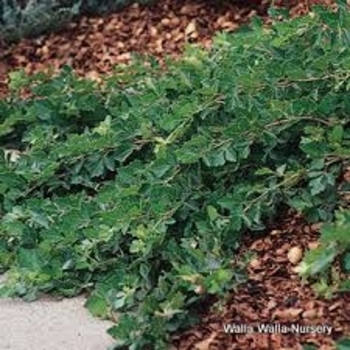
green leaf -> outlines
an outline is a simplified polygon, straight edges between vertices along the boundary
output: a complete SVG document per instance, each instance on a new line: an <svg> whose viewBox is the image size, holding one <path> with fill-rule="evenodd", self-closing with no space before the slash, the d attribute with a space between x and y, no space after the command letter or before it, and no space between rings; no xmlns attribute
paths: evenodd
<svg viewBox="0 0 350 350"><path fill-rule="evenodd" d="M48 219L43 213L35 212L32 211L32 215L30 220L43 227L47 229L49 228L49 221Z"/></svg>
<svg viewBox="0 0 350 350"><path fill-rule="evenodd" d="M33 271L40 271L44 265L44 261L40 255L40 252L36 249L28 249L20 248L18 254L18 261L19 267Z"/></svg>
<svg viewBox="0 0 350 350"><path fill-rule="evenodd" d="M339 350L350 350L350 339L348 338L343 338L339 340L336 343L336 349Z"/></svg>
<svg viewBox="0 0 350 350"><path fill-rule="evenodd" d="M217 212L216 208L210 205L208 206L207 207L207 211L210 221L214 222L219 216L218 212Z"/></svg>
<svg viewBox="0 0 350 350"><path fill-rule="evenodd" d="M329 141L332 143L336 143L340 144L342 141L344 133L344 129L342 125L337 125L335 126L334 126L329 134Z"/></svg>
<svg viewBox="0 0 350 350"><path fill-rule="evenodd" d="M108 306L106 301L103 297L98 295L95 293L90 296L87 300L85 304L85 307L91 312L93 316L98 317L105 318L109 316L109 311Z"/></svg>
<svg viewBox="0 0 350 350"><path fill-rule="evenodd" d="M275 173L274 171L269 168L265 167L263 167L255 171L255 175L261 176L268 175L274 175Z"/></svg>
<svg viewBox="0 0 350 350"><path fill-rule="evenodd" d="M318 350L318 348L314 345L309 344L305 344L305 346L304 344L302 350Z"/></svg>
<svg viewBox="0 0 350 350"><path fill-rule="evenodd" d="M350 254L349 252L345 254L343 258L343 265L344 269L348 272L350 271Z"/></svg>
<svg viewBox="0 0 350 350"><path fill-rule="evenodd" d="M309 182L309 185L311 189L311 195L314 196L324 191L326 187L326 183L324 181L323 175L314 179Z"/></svg>
<svg viewBox="0 0 350 350"><path fill-rule="evenodd" d="M29 81L30 81L28 77L25 73L24 70L22 70L18 71L10 72L9 75L10 80L9 84L9 88L14 91L17 91L22 88L28 85Z"/></svg>
<svg viewBox="0 0 350 350"><path fill-rule="evenodd" d="M216 152L210 155L202 157L205 164L209 167L217 167L222 166L226 163L224 153L223 151L219 151L221 152Z"/></svg>
<svg viewBox="0 0 350 350"><path fill-rule="evenodd" d="M339 243L341 246L346 247L350 246L350 239L349 235L350 225L349 223L338 223L340 222L333 224L327 224L322 227L321 234L321 240L326 244L332 243L335 242Z"/></svg>
<svg viewBox="0 0 350 350"><path fill-rule="evenodd" d="M237 160L237 154L233 147L230 147L226 148L224 153L225 157L225 159L229 162L236 162Z"/></svg>
<svg viewBox="0 0 350 350"><path fill-rule="evenodd" d="M116 169L116 164L115 159L111 156L105 155L103 158L104 166L110 171L115 171Z"/></svg>
<svg viewBox="0 0 350 350"><path fill-rule="evenodd" d="M335 247L329 246L331 247L323 247L317 248L307 252L304 259L294 270L302 276L313 276L322 272L329 267L334 260L338 253Z"/></svg>
<svg viewBox="0 0 350 350"><path fill-rule="evenodd" d="M283 176L287 166L287 164L284 164L280 166L276 169L276 171L278 175L279 176Z"/></svg>

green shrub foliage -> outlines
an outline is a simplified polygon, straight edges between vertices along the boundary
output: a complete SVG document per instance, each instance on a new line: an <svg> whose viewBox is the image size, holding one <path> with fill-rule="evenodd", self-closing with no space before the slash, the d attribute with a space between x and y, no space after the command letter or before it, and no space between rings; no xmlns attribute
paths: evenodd
<svg viewBox="0 0 350 350"><path fill-rule="evenodd" d="M84 15L104 15L118 11L130 4L136 2L143 4L149 3L153 1L141 0L137 1L129 0L43 0L28 0L24 1L10 0L2 0L0 3L0 37L8 42L14 42L27 37L34 37L61 29L70 21Z"/></svg>
<svg viewBox="0 0 350 350"><path fill-rule="evenodd" d="M246 28L233 35L219 33L210 52L189 46L181 61L168 60L166 72L162 71L153 59L136 58L132 66L116 66L115 74L100 87L93 82L77 78L68 67L52 79L41 74L29 78L19 71L11 74L11 95L0 103L0 143L3 149L0 162L0 270L8 272L8 283L1 289L4 296L18 295L33 300L41 291L71 296L83 291L92 291L87 305L93 314L103 317L118 317L118 322L110 331L121 349L166 349L169 334L194 322L197 310L204 298L211 295L221 296L244 280L244 261L235 258L241 235L259 233L284 208L291 207L305 214L310 222L331 221L337 212L337 223L324 228L322 253L309 256L300 268L301 275L314 277L329 268L337 255L343 259L345 268L349 267L349 251L347 203L341 193L349 190L339 179L342 169L348 165L350 156L349 89L350 55L350 14L341 6L337 13L317 7L311 15L264 27L256 19L252 29ZM21 88L31 88L32 96L26 99L19 98ZM327 258L321 267L315 265L321 254Z"/></svg>
<svg viewBox="0 0 350 350"><path fill-rule="evenodd" d="M0 37L9 42L14 42L26 37L33 37L62 28L67 23L79 14L79 10L81 5L81 0L75 2L71 1L41 0L30 0L23 2L18 2L15 0L4 0L0 2Z"/></svg>
<svg viewBox="0 0 350 350"><path fill-rule="evenodd" d="M157 0L103 0L105 1L97 0L87 0L82 3L81 8L81 13L89 15L97 15L95 14L101 15L108 14L113 12L118 11L133 3L137 3L143 5L153 4Z"/></svg>

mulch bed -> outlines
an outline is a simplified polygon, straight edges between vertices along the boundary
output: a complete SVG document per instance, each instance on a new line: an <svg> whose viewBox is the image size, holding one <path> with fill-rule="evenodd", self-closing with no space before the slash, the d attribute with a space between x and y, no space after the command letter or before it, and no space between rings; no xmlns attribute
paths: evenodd
<svg viewBox="0 0 350 350"><path fill-rule="evenodd" d="M293 246L304 251L317 245L318 232L321 225L307 225L301 216L290 213L284 218L262 238L247 237L244 241L241 250L241 254L249 250L256 252L257 256L249 268L249 282L233 292L223 310L218 312L212 310L203 313L200 325L173 337L173 349L186 350L192 349L197 350L229 349L246 350L254 349L287 350L301 350L304 343L315 344L320 349L325 350L334 349L334 340L345 334L350 334L350 294L338 296L330 301L316 297L309 284L302 284L299 277L293 270L294 266L288 258L288 253ZM241 0L234 3L229 1L162 0L150 7L132 5L121 12L101 18L82 18L59 32L32 39L23 40L17 44L0 46L0 97L6 96L8 79L7 75L11 70L22 68L28 73L47 71L50 66L56 71L66 64L71 65L78 75L99 80L101 75L110 73L115 64L129 62L132 52L152 54L162 61L165 56L179 57L186 42L200 44L209 49L214 33L221 30L234 31L242 24L248 22L253 15L258 14L268 23L267 4L262 0L245 1ZM252 333L247 331L251 327L262 323L279 325L315 325L332 327L332 333L311 334L281 333L277 330L272 334ZM293 1L286 3L277 3L289 7L293 16L307 13L313 3L333 4L332 0L308 1ZM225 333L224 327L231 324L242 327L241 333Z"/></svg>
<svg viewBox="0 0 350 350"><path fill-rule="evenodd" d="M47 71L50 66L56 71L67 63L73 67L77 74L99 80L101 74L106 74L110 72L115 64L129 62L133 52L151 54L161 60L166 56L179 57L186 42L210 47L213 34L218 31L234 31L242 24L248 22L253 15L257 14L268 23L267 8L268 0L237 1L197 0L162 0L149 7L134 4L120 12L104 17L84 17L77 21L69 24L59 32L32 39L27 39L12 45L0 44L0 94L4 95L7 91L7 75L9 71L22 68L28 73ZM303 0L299 2L292 0L286 2L290 8L293 15L308 13L311 3L331 3L333 0ZM282 5L284 0L279 0L275 3Z"/></svg>

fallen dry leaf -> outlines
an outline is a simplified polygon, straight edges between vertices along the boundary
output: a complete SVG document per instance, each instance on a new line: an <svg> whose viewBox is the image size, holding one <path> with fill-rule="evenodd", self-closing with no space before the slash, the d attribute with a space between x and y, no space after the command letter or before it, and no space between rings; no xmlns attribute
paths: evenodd
<svg viewBox="0 0 350 350"><path fill-rule="evenodd" d="M294 318L300 315L303 311L304 310L300 308L294 309L295 308L290 308L288 309L276 310L273 314L273 318L276 318L281 319L285 321L289 321Z"/></svg>
<svg viewBox="0 0 350 350"><path fill-rule="evenodd" d="M317 310L313 309L309 310L307 310L302 313L302 317L308 319L313 319L317 317Z"/></svg>
<svg viewBox="0 0 350 350"><path fill-rule="evenodd" d="M254 259L250 262L249 266L253 269L257 269L261 268L261 263L259 259Z"/></svg>
<svg viewBox="0 0 350 350"><path fill-rule="evenodd" d="M191 21L186 27L185 30L185 34L186 36L190 36L192 34L196 31L196 25L195 21Z"/></svg>

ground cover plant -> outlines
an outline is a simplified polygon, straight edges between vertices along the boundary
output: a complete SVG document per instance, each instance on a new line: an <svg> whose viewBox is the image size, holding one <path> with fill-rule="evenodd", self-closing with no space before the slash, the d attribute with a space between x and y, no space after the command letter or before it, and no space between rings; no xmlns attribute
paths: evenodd
<svg viewBox="0 0 350 350"><path fill-rule="evenodd" d="M303 213L310 222L325 221L320 247L310 252L299 267L300 276L315 279L317 290L325 295L349 290L348 281L331 271L333 262L339 261L345 274L349 269L349 216L347 196L349 183L341 181L341 176L349 161L349 26L350 18L345 5L340 4L337 12L318 7L306 17L275 23L267 29L256 18L252 28L245 28L235 35L219 34L210 52L189 46L181 61L168 60L166 72L152 59L139 58L130 66L118 66L114 74L101 85L75 76L68 66L54 79L41 74L29 78L19 71L11 74L11 95L0 101L0 143L3 150L0 163L0 270L9 274L7 284L0 289L3 296L20 296L33 301L41 292L70 296L86 291L91 293L86 305L95 316L119 319L110 332L117 340L116 348L143 349L166 349L170 333L193 324L202 301L211 296L222 296L245 280L244 267L249 257L236 260L236 253L241 235L260 233L283 209L291 207ZM20 92L24 89L31 90L30 97L23 99Z"/></svg>

